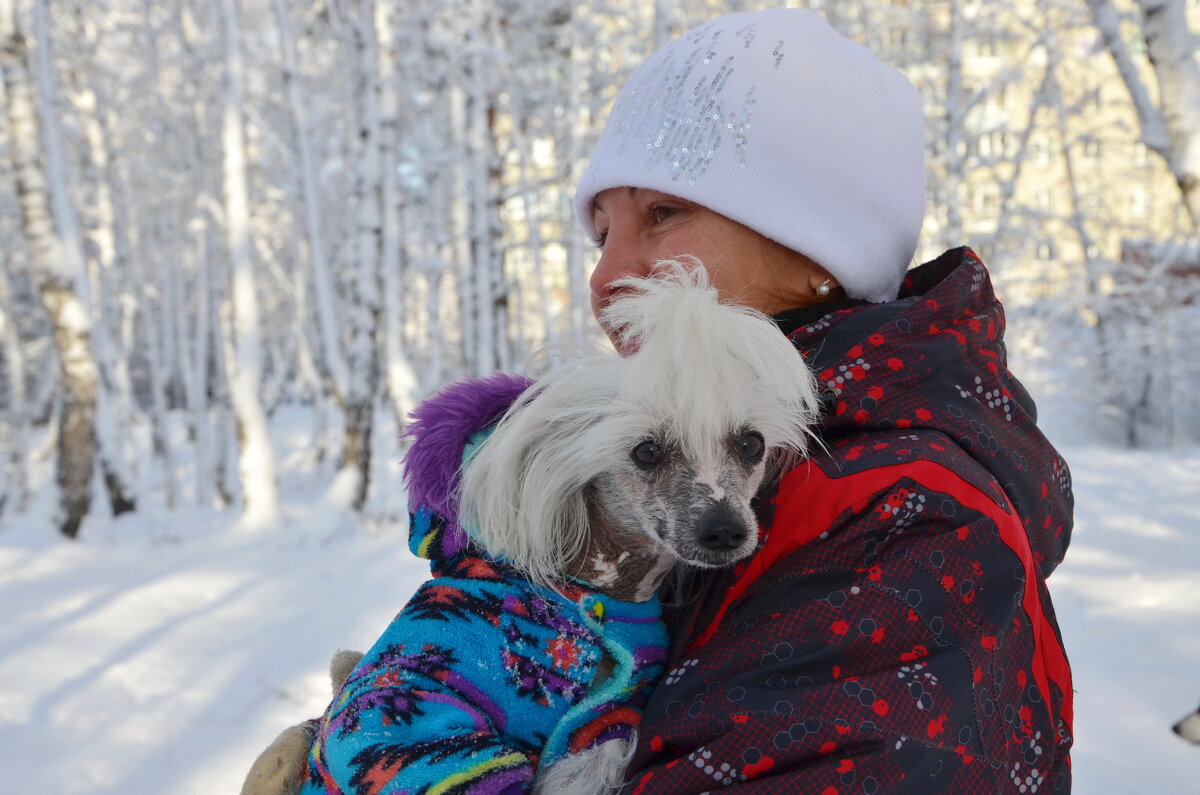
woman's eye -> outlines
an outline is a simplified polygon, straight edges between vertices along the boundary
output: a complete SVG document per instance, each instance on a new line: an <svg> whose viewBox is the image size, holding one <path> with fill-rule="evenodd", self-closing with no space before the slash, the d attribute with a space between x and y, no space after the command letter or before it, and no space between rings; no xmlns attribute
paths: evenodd
<svg viewBox="0 0 1200 795"><path fill-rule="evenodd" d="M597 232L593 239L594 244L600 249L604 249L608 234L606 230L601 232Z"/></svg>
<svg viewBox="0 0 1200 795"><path fill-rule="evenodd" d="M679 212L680 208L669 205L653 205L650 209L650 214L652 218L656 223L660 223L670 218Z"/></svg>
<svg viewBox="0 0 1200 795"><path fill-rule="evenodd" d="M755 464L762 460L765 453L765 443L762 435L757 432L752 431L746 433L738 440L737 447L739 455L745 460L750 463Z"/></svg>
<svg viewBox="0 0 1200 795"><path fill-rule="evenodd" d="M656 467L663 462L665 455L663 447L653 440L646 440L635 446L631 452L631 458L638 466L644 469L650 469Z"/></svg>

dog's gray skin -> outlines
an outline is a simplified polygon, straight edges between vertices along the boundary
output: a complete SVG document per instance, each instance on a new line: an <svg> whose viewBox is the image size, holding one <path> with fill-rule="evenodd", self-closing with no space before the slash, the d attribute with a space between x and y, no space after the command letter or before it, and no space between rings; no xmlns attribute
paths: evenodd
<svg viewBox="0 0 1200 795"><path fill-rule="evenodd" d="M726 566L749 555L757 541L757 522L750 503L765 475L767 464L762 436L750 428L738 428L707 453L688 455L679 444L668 441L658 442L652 434L634 444L627 461L595 478L588 488L587 498L591 529L585 549L571 562L567 572L609 596L629 602L649 599L676 562L702 568ZM649 451L652 462L642 460Z"/></svg>
<svg viewBox="0 0 1200 795"><path fill-rule="evenodd" d="M1200 709L1198 709L1184 718L1172 727L1173 731L1182 738L1187 741L1194 744L1200 745Z"/></svg>

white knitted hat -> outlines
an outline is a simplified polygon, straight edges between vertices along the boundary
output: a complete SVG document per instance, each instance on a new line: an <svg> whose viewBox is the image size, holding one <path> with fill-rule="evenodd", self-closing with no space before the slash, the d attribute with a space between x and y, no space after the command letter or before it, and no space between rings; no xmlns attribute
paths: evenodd
<svg viewBox="0 0 1200 795"><path fill-rule="evenodd" d="M916 247L924 211L924 121L921 98L904 74L880 62L867 48L841 37L817 14L803 9L776 9L754 13L733 13L711 20L663 47L634 72L619 94L575 196L576 216L588 235L595 236L591 201L604 189L626 186L657 190L695 202L807 256L827 269L851 296L879 303L894 299Z"/></svg>

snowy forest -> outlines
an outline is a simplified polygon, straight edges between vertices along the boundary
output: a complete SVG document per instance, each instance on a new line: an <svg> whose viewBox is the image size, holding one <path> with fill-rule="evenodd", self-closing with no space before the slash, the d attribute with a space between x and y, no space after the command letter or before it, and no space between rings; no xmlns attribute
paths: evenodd
<svg viewBox="0 0 1200 795"><path fill-rule="evenodd" d="M319 714L330 697L325 665L334 649L367 647L429 570L406 553L407 504L399 473L409 410L449 380L501 370L524 370L538 351L606 345L588 310L587 280L598 253L570 216L574 186L623 79L657 46L715 14L781 4L750 0L0 0L0 605L0 757L7 778L36 793L233 793L250 762L281 728ZM1068 559L1050 581L1077 688L1076 788L1087 793L1180 792L1194 785L1195 750L1170 734L1169 723L1196 707L1200 595L1200 197L1200 0L810 0L834 27L904 71L925 97L928 201L918 260L967 244L985 259L1007 312L1009 363L1038 402L1042 427L1071 464L1076 492L1076 529Z"/></svg>
<svg viewBox="0 0 1200 795"><path fill-rule="evenodd" d="M147 503L235 506L254 524L279 517L278 458L268 428L282 406L309 408L314 456L347 504L363 510L385 475L373 462L398 456L397 438L413 403L451 378L519 367L530 352L550 343L583 344L596 335L586 309L586 276L595 255L570 218L569 199L605 110L628 71L658 44L712 13L762 6L752 2L600 2L281 0L106 0L88 3L5 0L0 6L5 123L0 129L0 420L3 430L0 511L10 521L30 505L30 459L54 458L60 501L56 527L73 538L89 512L121 514ZM1069 371L1097 439L1133 447L1197 441L1200 417L1186 379L1200 376L1195 348L1173 342L1194 326L1200 262L1194 240L1200 207L1200 72L1185 17L1192 2L1060 0L1012 3L894 1L812 3L839 29L907 71L927 97L930 184L924 254L967 243L991 262L1014 328L1014 357L1028 365L1034 390ZM1102 152L1142 151L1164 175L1138 209L1123 186L1093 187L1079 172ZM1063 164L1051 190L1021 190L1038 159ZM1029 106L997 115L999 102Z"/></svg>

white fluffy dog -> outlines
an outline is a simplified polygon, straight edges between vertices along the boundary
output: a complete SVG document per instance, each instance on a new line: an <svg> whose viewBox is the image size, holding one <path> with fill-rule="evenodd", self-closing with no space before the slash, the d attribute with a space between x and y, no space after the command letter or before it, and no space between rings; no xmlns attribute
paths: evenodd
<svg viewBox="0 0 1200 795"><path fill-rule="evenodd" d="M663 261L652 278L619 281L620 296L603 312L602 323L619 331L622 349L636 351L627 357L595 356L578 360L543 377L512 406L466 466L461 489L461 516L487 551L508 560L537 583L552 584L569 575L626 602L648 600L677 562L700 568L723 567L749 555L757 544L757 524L751 503L773 464L804 452L818 404L813 377L799 354L768 317L750 309L721 303L699 262ZM625 742L617 741L563 761L538 775L537 792L604 792L621 783L627 759Z"/></svg>
<svg viewBox="0 0 1200 795"><path fill-rule="evenodd" d="M538 600L576 588L624 603L647 602L676 563L705 568L728 565L752 553L757 541L757 524L751 503L774 463L804 452L818 404L813 378L803 360L769 318L747 308L721 304L700 263L660 262L654 278L619 281L619 297L603 312L603 323L618 330L628 356L594 355L559 366L527 388L466 459L456 497L459 522L480 550L512 567L517 575L502 584L514 594L532 590ZM602 793L621 786L631 744L628 734L556 757L549 750L571 728L571 705L536 734L547 738L533 788L541 793ZM464 676L483 670L487 687L507 687L494 659L516 652L488 633L508 618L456 616L451 623ZM382 674L379 661L399 648L421 648L421 615L405 624L414 604L422 606L420 590L347 681L341 703L358 699L360 683ZM581 703L621 681L636 681L642 698L654 679L630 679L631 653L618 651L613 658L606 652L581 684ZM296 764L276 753L255 763L264 770L288 771ZM474 587L441 576L441 589ZM548 623L546 637L560 637L565 625ZM446 450L450 444L422 442L419 434L414 444ZM424 430L445 429L446 423L425 421ZM563 600L563 611L574 609L578 595ZM420 764L404 763L398 774L416 771ZM586 615L571 619L570 627L591 622ZM388 681L402 681L405 673L397 670ZM595 606L592 596L578 603ZM245 790L262 795L273 789ZM510 715L509 723L527 722Z"/></svg>
<svg viewBox="0 0 1200 795"><path fill-rule="evenodd" d="M804 452L818 403L812 375L797 352L766 316L745 307L720 304L703 268L696 262L663 261L652 279L626 279L616 283L625 293L605 310L601 320L637 352L624 358L602 355L580 359L540 379L507 413L464 471L460 511L487 550L513 563L536 582L551 583L569 574L621 599L647 600L675 562L705 568L728 565L750 554L757 542L757 524L750 504L773 461Z"/></svg>

